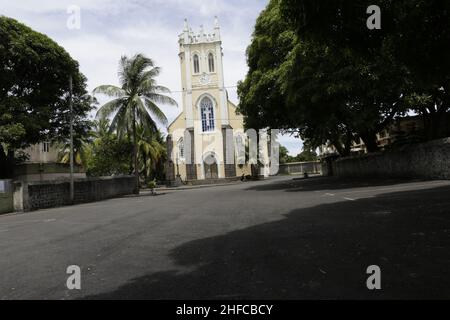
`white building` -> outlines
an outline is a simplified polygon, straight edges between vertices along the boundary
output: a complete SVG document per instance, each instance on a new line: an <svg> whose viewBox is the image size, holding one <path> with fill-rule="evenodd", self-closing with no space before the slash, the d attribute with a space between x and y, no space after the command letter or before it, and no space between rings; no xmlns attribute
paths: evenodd
<svg viewBox="0 0 450 320"><path fill-rule="evenodd" d="M244 145L245 153L246 136L244 131L243 116L236 113L236 106L228 100L228 96L224 80L223 55L220 26L216 17L214 24L214 31L206 33L202 25L198 33L194 33L185 20L184 31L179 35L179 56L181 68L182 98L182 112L168 128L168 150L171 164L168 169L169 181L177 174L184 180L201 180L231 178L238 176L251 174L250 164L238 164L239 154L237 154L235 146ZM260 154L268 160L267 142L262 139L259 144L266 146L260 149ZM269 172L269 165L267 160L267 164L261 173L267 176Z"/></svg>

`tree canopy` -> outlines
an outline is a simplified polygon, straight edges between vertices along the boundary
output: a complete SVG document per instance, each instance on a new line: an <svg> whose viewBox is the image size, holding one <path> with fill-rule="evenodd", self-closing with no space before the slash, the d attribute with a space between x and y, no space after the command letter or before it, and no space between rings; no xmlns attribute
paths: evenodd
<svg viewBox="0 0 450 320"><path fill-rule="evenodd" d="M86 91L86 78L80 73L78 64L62 47L46 36L33 30L11 18L0 16L0 166L0 176L6 176L10 174L14 160L14 150L52 138L63 139L68 136L69 126L69 77L73 79L75 131L84 131L86 126L85 116L91 108L90 100L85 97Z"/></svg>
<svg viewBox="0 0 450 320"><path fill-rule="evenodd" d="M240 112L245 116L247 126L294 129L313 147L330 141L342 155L349 153L352 141L361 138L370 151L377 151L376 134L390 124L394 118L401 116L412 110L422 114L429 121L427 138L432 139L448 134L442 130L442 115L449 112L450 42L450 5L448 1L435 0L429 1L419 0L397 1L383 0L378 3L382 14L382 29L370 30L366 27L367 9L372 3L364 0L347 1L341 0L272 0L257 20L251 43L247 51L249 70L245 80L239 83Z"/></svg>
<svg viewBox="0 0 450 320"><path fill-rule="evenodd" d="M97 113L97 117L101 120L112 116L111 131L116 131L119 138L126 134L130 137L133 137L133 152L134 172L136 177L137 193L139 186L139 151L138 132L137 127L140 126L149 133L154 133L158 132L156 120L167 125L167 119L165 115L157 104L165 104L177 106L176 101L165 94L170 93L169 89L157 84L156 78L160 73L160 68L156 66L153 60L141 54L137 54L130 58L122 55L119 65L119 70L118 74L121 86L119 87L112 85L103 85L98 87L94 90L94 94L103 94L115 98L102 106ZM148 158L147 156L144 162L147 162Z"/></svg>

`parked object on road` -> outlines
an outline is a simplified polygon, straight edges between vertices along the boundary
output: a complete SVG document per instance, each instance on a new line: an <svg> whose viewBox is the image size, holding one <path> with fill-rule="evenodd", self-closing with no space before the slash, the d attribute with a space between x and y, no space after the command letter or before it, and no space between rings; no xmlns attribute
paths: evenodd
<svg viewBox="0 0 450 320"><path fill-rule="evenodd" d="M156 180L152 180L154 181L150 181L148 184L148 188L150 189L152 195L156 195L155 188L156 190L157 184Z"/></svg>

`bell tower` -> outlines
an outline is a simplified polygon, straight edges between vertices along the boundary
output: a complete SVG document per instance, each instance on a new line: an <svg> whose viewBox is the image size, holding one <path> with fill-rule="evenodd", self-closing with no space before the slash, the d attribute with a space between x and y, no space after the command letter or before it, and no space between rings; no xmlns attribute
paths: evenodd
<svg viewBox="0 0 450 320"><path fill-rule="evenodd" d="M202 128L202 117L198 110L202 97L206 97L210 98L214 105L214 125L217 129L224 125L229 125L229 118L227 104L228 102L226 90L224 86L223 55L219 21L215 16L213 32L206 32L202 24L198 32L194 32L185 19L183 33L179 35L181 74L183 93L183 109L186 119L186 129L204 130L204 123ZM196 122L199 123L197 127Z"/></svg>
<svg viewBox="0 0 450 320"><path fill-rule="evenodd" d="M224 128L228 128L230 123L228 98L224 83L223 54L219 21L215 16L213 30L208 33L202 24L198 31L194 32L185 19L183 31L179 36L179 54L181 69L181 79L183 92L182 99L185 122L185 141L189 141L191 146L187 152L186 175L188 180L223 178L226 174L224 168L224 144L225 140L223 136Z"/></svg>

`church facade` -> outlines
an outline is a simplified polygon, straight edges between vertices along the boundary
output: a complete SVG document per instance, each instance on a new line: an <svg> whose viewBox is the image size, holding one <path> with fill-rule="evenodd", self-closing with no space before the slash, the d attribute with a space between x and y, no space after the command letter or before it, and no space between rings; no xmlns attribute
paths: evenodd
<svg viewBox="0 0 450 320"><path fill-rule="evenodd" d="M213 32L206 34L202 26L199 33L194 33L185 20L183 33L179 37L179 57L181 68L182 98L182 112L168 128L168 148L169 162L167 175L169 181L174 181L178 177L185 181L232 178L239 176L251 174L251 167L243 161L235 151L235 144L245 142L243 119L242 115L237 114L235 105L229 101L224 81L223 54L219 23L216 17ZM241 155L245 159L245 154Z"/></svg>

